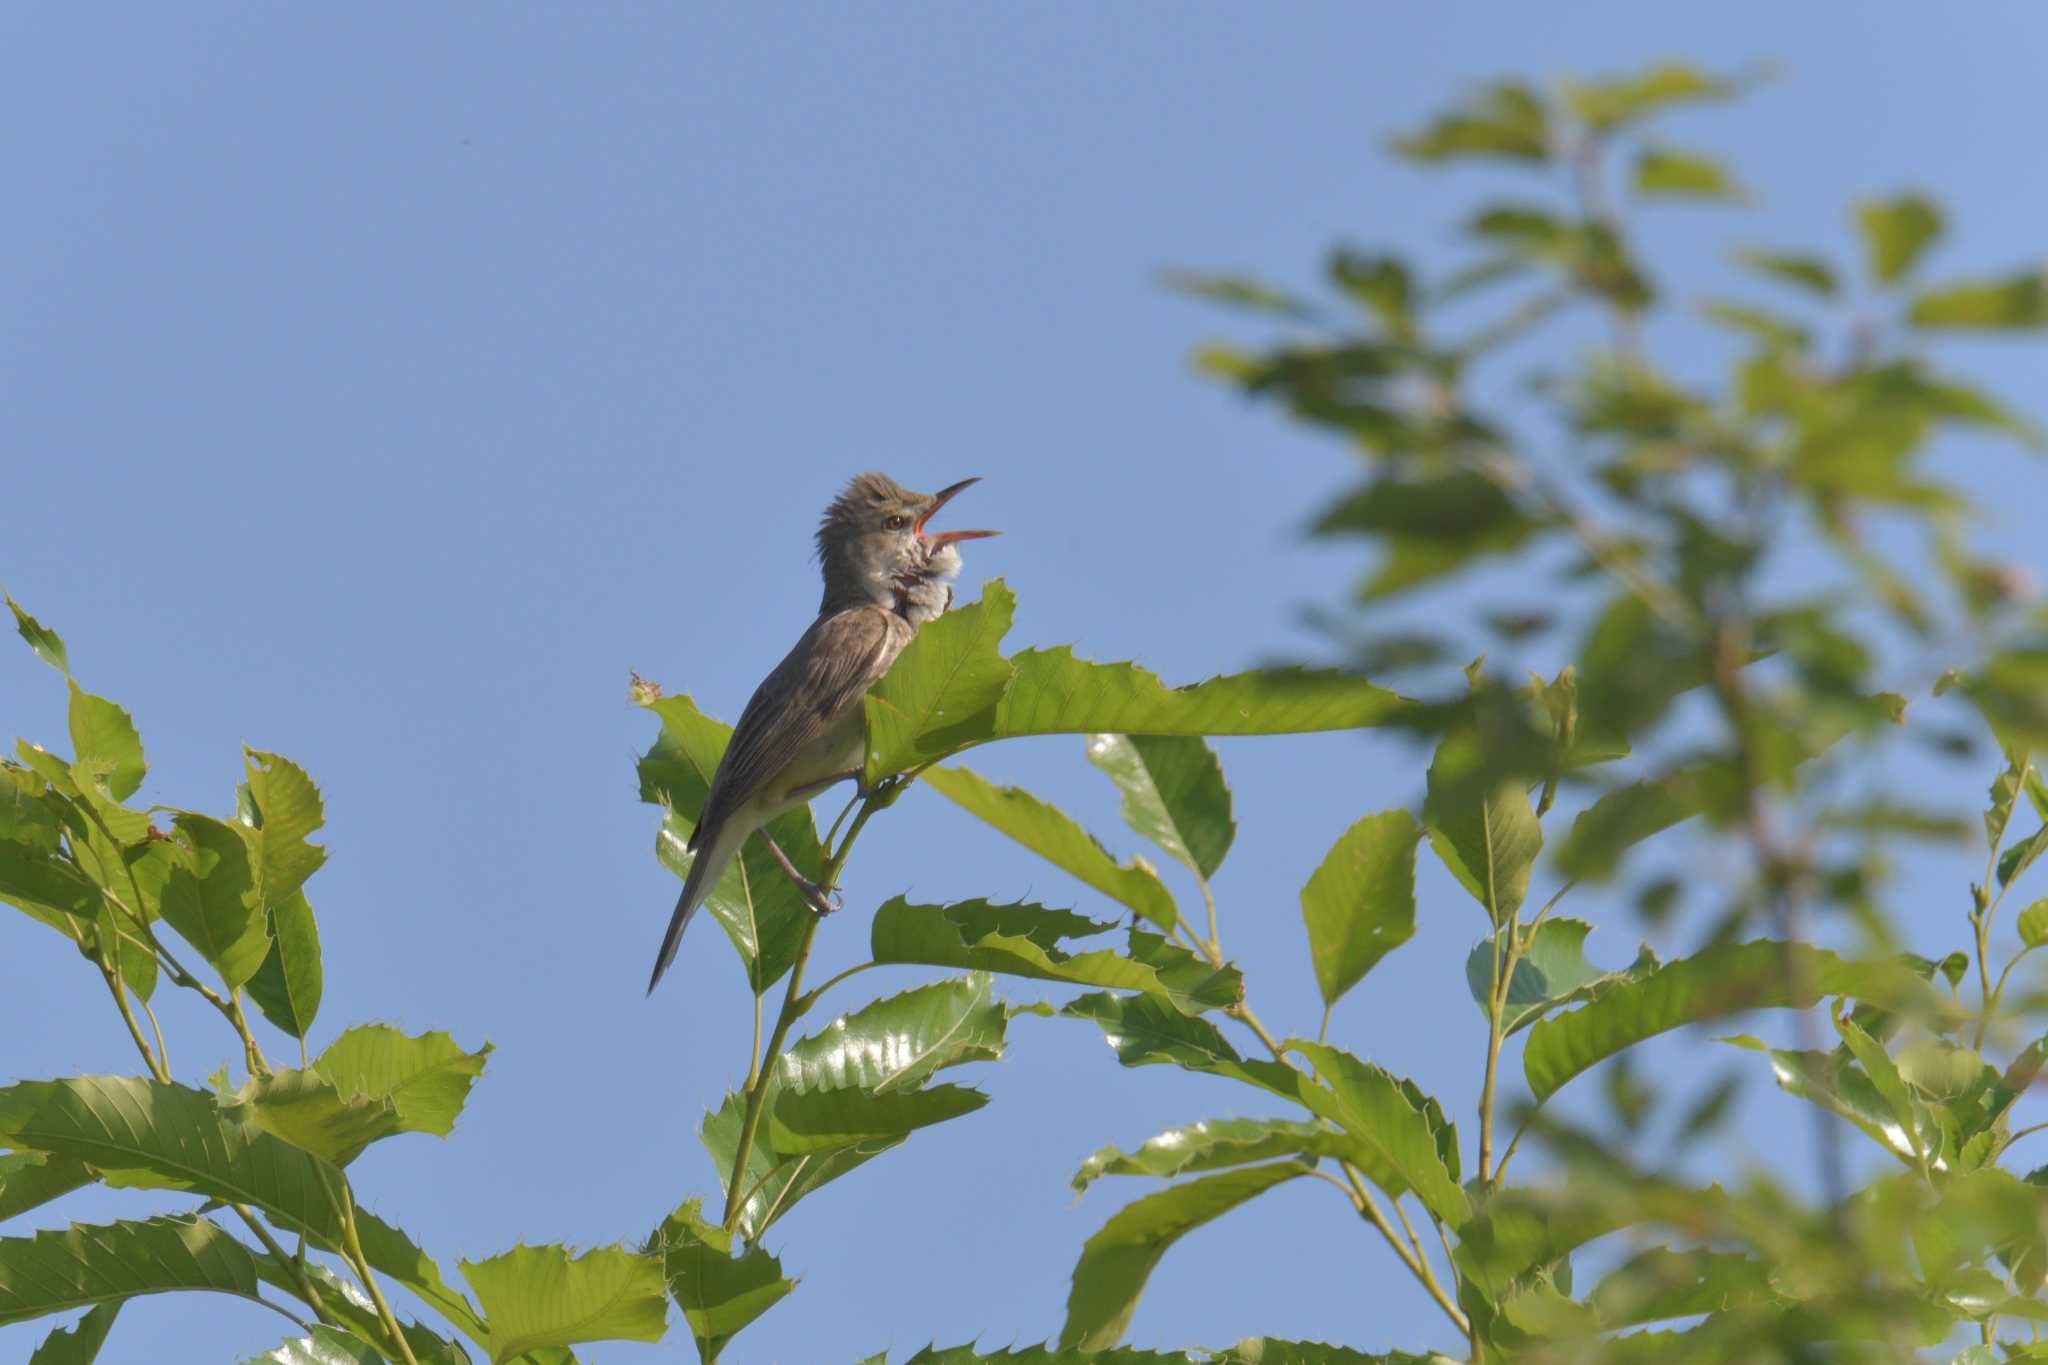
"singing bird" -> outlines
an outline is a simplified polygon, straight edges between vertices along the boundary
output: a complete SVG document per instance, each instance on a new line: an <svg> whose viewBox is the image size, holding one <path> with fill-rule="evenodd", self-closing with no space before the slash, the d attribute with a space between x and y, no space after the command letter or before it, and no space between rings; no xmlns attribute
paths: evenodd
<svg viewBox="0 0 2048 1365"><path fill-rule="evenodd" d="M673 960L686 925L750 836L758 835L816 913L835 908L834 888L818 886L800 872L763 828L769 821L842 780L862 781L866 742L863 699L923 624L945 611L954 599L950 581L962 567L957 542L995 535L989 530L927 531L927 523L941 507L979 479L969 478L931 495L909 491L882 473L867 472L853 478L825 512L815 538L824 584L819 614L791 651L759 686L745 708L717 769L687 847L695 854L647 986L650 994Z"/></svg>

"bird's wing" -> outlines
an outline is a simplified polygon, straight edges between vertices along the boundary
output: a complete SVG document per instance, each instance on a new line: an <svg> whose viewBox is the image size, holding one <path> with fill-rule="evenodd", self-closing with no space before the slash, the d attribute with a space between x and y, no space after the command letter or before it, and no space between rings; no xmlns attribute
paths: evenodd
<svg viewBox="0 0 2048 1365"><path fill-rule="evenodd" d="M715 829L723 818L784 770L806 746L821 737L882 676L909 635L904 622L887 609L863 606L819 618L754 693L740 719L711 783L699 829Z"/></svg>

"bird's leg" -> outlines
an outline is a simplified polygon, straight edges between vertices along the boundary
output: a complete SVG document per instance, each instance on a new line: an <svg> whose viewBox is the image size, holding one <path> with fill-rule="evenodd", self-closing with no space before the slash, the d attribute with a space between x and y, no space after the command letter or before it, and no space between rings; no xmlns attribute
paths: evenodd
<svg viewBox="0 0 2048 1365"><path fill-rule="evenodd" d="M850 768L789 790L788 797L796 801L807 801L841 781L851 779L856 782L856 795L862 797L868 795L861 768Z"/></svg>
<svg viewBox="0 0 2048 1365"><path fill-rule="evenodd" d="M824 915L838 911L843 903L836 887L821 886L800 872L786 854L764 828L756 832L781 868L796 886L803 900L814 913Z"/></svg>

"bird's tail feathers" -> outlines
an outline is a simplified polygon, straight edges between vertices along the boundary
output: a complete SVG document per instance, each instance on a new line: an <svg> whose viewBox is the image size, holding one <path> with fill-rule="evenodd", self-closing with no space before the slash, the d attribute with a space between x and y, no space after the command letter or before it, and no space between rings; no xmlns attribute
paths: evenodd
<svg viewBox="0 0 2048 1365"><path fill-rule="evenodd" d="M684 931L690 918L710 893L752 830L747 822L728 818L720 823L719 829L707 839L701 827L693 833L690 846L695 849L695 855L666 931L647 989L650 994L674 960Z"/></svg>

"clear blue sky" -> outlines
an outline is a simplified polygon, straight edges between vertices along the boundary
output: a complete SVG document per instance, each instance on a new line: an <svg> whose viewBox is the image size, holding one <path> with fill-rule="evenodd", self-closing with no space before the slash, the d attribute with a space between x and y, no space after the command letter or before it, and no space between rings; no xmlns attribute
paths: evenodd
<svg viewBox="0 0 2048 1365"><path fill-rule="evenodd" d="M651 1001L640 990L673 896L631 768L652 726L624 697L632 668L730 718L815 606L808 532L846 475L877 466L920 488L983 474L960 513L1006 534L969 547L969 583L1000 572L1021 597L1014 644L1065 642L1186 680L1314 647L1294 613L1343 589L1357 560L1297 543L1302 519L1349 474L1349 457L1194 379L1186 352L1234 323L1155 287L1162 265L1231 266L1302 281L1333 239L1433 247L1471 189L1388 163L1382 138L1484 75L1613 69L1672 54L1724 66L1777 57L1785 79L1741 106L1674 124L1690 143L1730 152L1765 199L1746 235L1847 249L1841 206L1856 193L1923 185L1958 210L1935 272L2013 266L2043 250L2048 10L2015 2L1936 12L1902 5L1107 6L171 5L10 4L0 14L0 510L0 581L67 638L81 680L132 707L153 765L144 800L226 809L243 740L297 758L325 787L331 864L314 880L330 980L316 1045L350 1021L383 1020L499 1047L451 1145L418 1136L379 1145L356 1166L362 1197L452 1264L527 1240L635 1240L684 1196L717 1188L694 1127L746 1067L747 1003L729 950L706 922ZM1055 1334L1079 1245L1137 1185L1102 1185L1077 1204L1066 1179L1089 1150L1244 1105L1223 1083L1116 1067L1090 1027L1023 1018L1008 1060L976 1077L994 1101L815 1196L770 1236L801 1289L736 1343L733 1361L829 1362L977 1336L994 1345ZM1261 1331L1381 1347L1451 1345L1433 1309L1329 1189L1304 1181L1191 1238L1167 1257L1132 1326L1137 1344L1218 1345ZM1241 831L1219 882L1228 942L1277 1028L1314 1028L1295 889L1353 817L1414 799L1420 772L1396 741L1348 737L1223 744ZM1420 934L1340 1008L1334 1036L1470 1109L1483 1042L1459 973L1480 918L1427 859ZM887 895L1027 897L1092 909L1086 892L924 792L865 839L819 953L827 970L862 954L867 910ZM37 925L0 917L0 1080L136 1067L85 967ZM227 1360L274 1342L282 1320L229 1300L155 1298L126 1311L103 1361ZM981 751L976 766L1063 799L1126 852L1109 787L1062 739ZM0 731L61 741L61 685L24 650L0 648ZM2042 500L2003 453L1969 467L2014 548ZM2044 419L2041 351L1970 350L2008 395ZM176 1068L194 1080L231 1055L213 1022L172 1007ZM1626 960L1634 925L1595 897L1597 958ZM662 1347L597 1347L602 1362L693 1358L680 1325ZM1960 915L1962 862L1933 884L1929 915ZM57 1207L87 1221L141 1205L88 1194ZM0 1329L0 1357L22 1359L43 1327ZM900 984L874 972L841 992L842 1008ZM1693 252L1724 224L1702 218L1672 239ZM1772 1107L1750 1122L1760 1142L1795 1115Z"/></svg>

